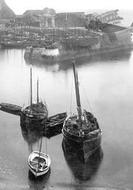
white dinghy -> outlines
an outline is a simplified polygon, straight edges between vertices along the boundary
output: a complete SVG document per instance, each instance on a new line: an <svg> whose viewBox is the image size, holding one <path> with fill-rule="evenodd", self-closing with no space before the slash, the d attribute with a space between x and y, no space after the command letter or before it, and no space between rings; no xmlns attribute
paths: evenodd
<svg viewBox="0 0 133 190"><path fill-rule="evenodd" d="M29 169L34 176L37 177L41 176L45 174L49 171L51 163L51 160L49 155L45 153L41 152L42 144L42 137L41 140L40 147L39 151L35 151L31 152L30 156L29 154L28 163Z"/></svg>
<svg viewBox="0 0 133 190"><path fill-rule="evenodd" d="M41 176L45 174L49 171L51 162L51 160L49 156L49 155L46 154L38 151L34 151L29 155L28 162L29 168L31 172L32 172L35 177L37 177Z"/></svg>

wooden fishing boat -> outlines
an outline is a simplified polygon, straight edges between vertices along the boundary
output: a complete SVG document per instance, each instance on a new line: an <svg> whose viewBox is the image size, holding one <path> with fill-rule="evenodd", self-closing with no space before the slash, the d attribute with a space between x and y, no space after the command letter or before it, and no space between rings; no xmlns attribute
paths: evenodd
<svg viewBox="0 0 133 190"><path fill-rule="evenodd" d="M48 110L47 109L46 104L45 104L42 102L36 102L38 103L33 103L30 105L26 107L22 108L22 110L23 114L29 118L31 118L35 120L42 120L46 118L47 118L48 114Z"/></svg>
<svg viewBox="0 0 133 190"><path fill-rule="evenodd" d="M64 140L64 138L63 137L62 146L62 147L64 155L66 162L75 178L76 178L81 181L86 181L90 179L97 171L101 163L103 157L103 153L101 147L96 150L95 152L96 153L91 155L86 163L82 162L82 154L79 154L78 150L71 146L68 146Z"/></svg>
<svg viewBox="0 0 133 190"><path fill-rule="evenodd" d="M30 69L30 105L27 106L22 108L21 113L21 125L25 125L31 128L37 126L35 127L41 128L39 127L43 128L45 120L46 120L48 116L48 112L46 103L43 102L39 100L39 80L37 80L37 98L35 103L33 103L32 96L32 66Z"/></svg>
<svg viewBox="0 0 133 190"><path fill-rule="evenodd" d="M75 89L77 106L77 113L67 117L64 122L62 130L63 135L67 145L70 146L71 146L76 150L78 150L78 152L81 156L82 154L82 159L85 163L88 159L90 155L91 156L100 146L101 142L101 134L102 136L101 130L99 127L97 120L93 115L93 114L85 110L82 110L81 106L79 89L79 85L78 76L77 72L75 68L75 62L73 62L73 69L75 85Z"/></svg>
<svg viewBox="0 0 133 190"><path fill-rule="evenodd" d="M48 117L48 118L45 123L45 126L43 131L43 135L49 138L55 136L59 134L61 134L64 121L67 115L66 112L62 112L64 113L59 113L55 115Z"/></svg>
<svg viewBox="0 0 133 190"><path fill-rule="evenodd" d="M37 151L33 151L29 156L28 161L29 169L35 177L37 177L41 176L45 174L49 171L51 162L50 156L44 153Z"/></svg>
<svg viewBox="0 0 133 190"><path fill-rule="evenodd" d="M47 127L51 128L57 126L62 125L63 124L65 119L67 115L66 112L62 112L64 113L59 113L55 115L48 117L47 121L46 122Z"/></svg>
<svg viewBox="0 0 133 190"><path fill-rule="evenodd" d="M22 107L20 106L8 103L0 103L0 110L2 110L2 111L16 115L21 115L21 111Z"/></svg>

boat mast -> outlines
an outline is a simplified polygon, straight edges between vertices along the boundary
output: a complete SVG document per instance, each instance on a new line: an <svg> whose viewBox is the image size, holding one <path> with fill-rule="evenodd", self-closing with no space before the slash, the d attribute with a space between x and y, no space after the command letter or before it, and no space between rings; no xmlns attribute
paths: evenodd
<svg viewBox="0 0 133 190"><path fill-rule="evenodd" d="M37 103L39 103L39 79L37 77Z"/></svg>
<svg viewBox="0 0 133 190"><path fill-rule="evenodd" d="M30 68L30 107L32 104L32 65Z"/></svg>
<svg viewBox="0 0 133 190"><path fill-rule="evenodd" d="M81 119L82 113L82 112L80 100L79 86L78 75L78 74L75 68L75 61L72 62L73 66L73 71L74 75L75 87L76 98L77 106L77 110L80 123L82 122L82 117Z"/></svg>

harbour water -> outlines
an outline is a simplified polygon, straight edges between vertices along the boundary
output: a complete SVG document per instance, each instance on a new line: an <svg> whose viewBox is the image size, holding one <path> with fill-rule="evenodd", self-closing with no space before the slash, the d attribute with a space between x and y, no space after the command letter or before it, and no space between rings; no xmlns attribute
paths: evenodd
<svg viewBox="0 0 133 190"><path fill-rule="evenodd" d="M74 159L70 164L66 155L63 151L62 146L63 135L61 134L49 139L43 139L43 151L48 153L51 157L52 162L50 172L41 180L35 181L29 177L27 160L29 153L29 147L27 142L35 141L36 137L34 134L25 135L20 126L20 117L0 111L0 189L12 190L25 189L31 189L40 190L44 189L55 190L59 189L86 190L93 187L108 188L132 189L133 187L133 140L132 136L133 132L133 73L133 52L122 52L104 55L89 59L77 65L79 75L82 106L93 113L98 120L100 127L103 131L102 144L103 157L101 161L97 163L93 163L93 170L91 164L86 165L82 165ZM50 115L66 111L69 112L75 111L75 101L73 77L71 63L59 65L58 63L53 65L35 63L33 66L34 101L36 96L36 79L39 75L40 87L40 97L46 101ZM0 52L0 102L6 102L23 106L29 103L29 66L23 58L24 50L4 50ZM38 148L37 142L33 148Z"/></svg>

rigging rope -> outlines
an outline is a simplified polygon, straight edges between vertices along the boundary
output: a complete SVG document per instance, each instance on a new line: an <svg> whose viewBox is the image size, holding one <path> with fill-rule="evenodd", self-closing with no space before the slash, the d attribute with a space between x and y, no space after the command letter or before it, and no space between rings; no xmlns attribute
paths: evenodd
<svg viewBox="0 0 133 190"><path fill-rule="evenodd" d="M71 89L70 102L70 114L72 114L72 105L73 93L73 80L70 81L72 81L71 84Z"/></svg>
<svg viewBox="0 0 133 190"><path fill-rule="evenodd" d="M91 105L90 104L89 99L88 99L86 91L83 85L81 86L84 92L85 97L87 102L87 106L88 105L91 112L93 111L91 110L93 110Z"/></svg>
<svg viewBox="0 0 133 190"><path fill-rule="evenodd" d="M69 90L66 103L66 111L67 113L72 114L72 107L73 93L73 81L71 78L71 90L69 87Z"/></svg>
<svg viewBox="0 0 133 190"><path fill-rule="evenodd" d="M45 143L46 155L48 150L47 145L47 137L46 140L44 141L46 141Z"/></svg>

